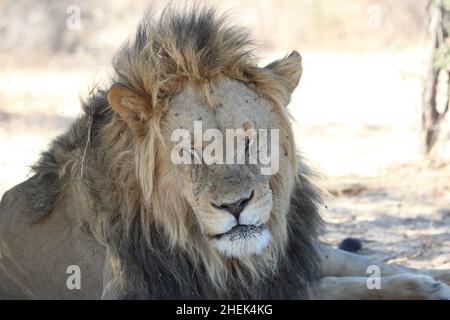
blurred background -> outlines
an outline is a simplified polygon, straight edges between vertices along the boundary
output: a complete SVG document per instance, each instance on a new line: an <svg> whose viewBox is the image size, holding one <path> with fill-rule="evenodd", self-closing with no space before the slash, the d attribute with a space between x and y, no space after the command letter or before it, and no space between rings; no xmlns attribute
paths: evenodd
<svg viewBox="0 0 450 320"><path fill-rule="evenodd" d="M450 51L445 47L448 27L446 1L417 0L226 0L222 1L198 1L210 5L219 5L219 11L228 11L234 21L251 29L258 46L262 64L281 57L295 49L302 54L304 62L303 77L289 108L295 120L294 126L297 144L312 165L322 173L324 185L333 196L324 215L329 226L323 240L336 245L347 236L364 239L362 253L388 262L405 263L417 267L450 267L450 160L448 120L443 116L448 108L448 70L446 60L437 67L436 54L440 52L445 59ZM158 13L169 1L119 0L102 1L98 0L0 0L0 196L7 190L27 177L29 167L55 136L63 132L80 112L79 101L94 86L108 84L114 52L126 38L133 34L142 15L150 6ZM439 138L434 134L439 123Z"/></svg>

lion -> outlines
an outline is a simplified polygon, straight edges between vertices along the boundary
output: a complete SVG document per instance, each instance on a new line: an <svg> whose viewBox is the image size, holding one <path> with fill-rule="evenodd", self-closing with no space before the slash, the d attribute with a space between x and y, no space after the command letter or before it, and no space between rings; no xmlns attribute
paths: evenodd
<svg viewBox="0 0 450 320"><path fill-rule="evenodd" d="M234 26L212 9L178 10L167 8L158 19L145 15L134 39L124 44L114 59L114 74L110 87L95 90L83 104L84 114L75 121L67 132L57 138L34 166L32 177L4 194L0 206L0 297L10 299L353 299L449 299L450 289L442 280L450 280L448 270L414 270L399 266L380 264L359 256L323 245L318 239L324 225L320 213L324 205L323 194L314 182L315 173L297 151L287 109L292 93L299 83L302 71L302 58L296 51L263 67L258 67L250 34L244 29ZM278 170L271 174L261 174L261 164L205 163L195 147L182 147L174 153L187 154L201 160L193 164L175 164L172 157L176 143L170 138L175 130L182 129L192 132L195 121L202 121L203 127L223 131L229 129L275 129L279 134ZM381 267L381 288L370 290L366 287L367 269L371 264ZM79 283L73 282L72 272L78 272ZM245 146L248 141L244 131Z"/></svg>

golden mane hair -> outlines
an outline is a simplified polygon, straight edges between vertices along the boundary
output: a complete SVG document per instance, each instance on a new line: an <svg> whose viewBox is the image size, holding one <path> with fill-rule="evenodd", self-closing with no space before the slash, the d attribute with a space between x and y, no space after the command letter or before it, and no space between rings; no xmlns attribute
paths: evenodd
<svg viewBox="0 0 450 320"><path fill-rule="evenodd" d="M243 82L269 99L283 106L287 105L289 99L285 88L291 85L284 79L266 69L257 67L258 58L253 54L254 46L249 33L245 28L239 28L228 23L226 16L217 17L215 10L196 7L187 12L180 12L168 6L156 22L151 14L146 15L139 26L134 40L124 44L115 57L114 66L116 77L115 81L131 88L151 101L150 109L154 111L167 104L168 99L179 90L185 81L190 81L205 86L219 76L225 76Z"/></svg>
<svg viewBox="0 0 450 320"><path fill-rule="evenodd" d="M122 112L120 117L111 107L107 90L97 90L83 105L85 114L74 123L69 131L54 141L50 150L44 154L34 169L37 179L53 181L59 187L49 190L47 210L40 210L38 216L30 217L35 222L58 201L73 201L77 204L76 217L81 225L106 247L114 280L108 298L299 298L307 295L309 282L316 277L319 271L318 258L315 245L321 221L318 211L321 201L319 192L310 181L310 171L296 154L292 131L286 109L293 87L278 72L289 73L300 72L283 65L284 70L277 70L276 62L264 68L257 67L248 31L228 24L225 17L217 17L214 10L197 8L183 13L167 7L157 21L150 15L146 16L140 25L134 40L126 43L115 56L113 85L133 91L136 95L127 102L133 114ZM158 188L158 177L165 165L160 159L161 152L166 152L163 143L161 125L171 97L181 89L186 82L197 84L208 98L208 85L221 75L238 80L271 101L284 123L280 133L281 147L287 158L281 163L279 172L271 178L270 185L274 194L279 200L274 203L274 211L280 212L276 221L275 245L266 255L237 260L222 257L202 243L196 226L189 223L186 218L191 209L182 196Z"/></svg>

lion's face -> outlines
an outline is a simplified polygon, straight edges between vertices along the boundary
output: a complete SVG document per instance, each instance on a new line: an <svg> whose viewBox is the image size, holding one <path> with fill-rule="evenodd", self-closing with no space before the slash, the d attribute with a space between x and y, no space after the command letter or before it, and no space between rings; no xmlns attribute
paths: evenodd
<svg viewBox="0 0 450 320"><path fill-rule="evenodd" d="M284 247L288 236L286 220L291 195L295 182L297 161L291 126L285 108L289 102L291 94L299 82L301 74L301 56L294 51L288 56L257 70L253 64L243 73L238 64L230 69L217 69L214 77L195 77L186 79L185 74L169 85L162 81L152 84L152 77L146 78L146 86L137 92L129 86L116 84L109 90L108 99L111 107L116 111L138 138L135 150L136 171L145 205L149 210L149 218L161 225L169 236L170 245L178 245L207 255L202 248L205 244L225 257L242 258L242 262L262 261L268 265ZM200 62L190 61L195 65Z"/></svg>
<svg viewBox="0 0 450 320"><path fill-rule="evenodd" d="M260 161L249 163L250 154L257 155L264 152L268 155L274 174L277 168L278 154L278 142L275 136L268 134L271 130L278 130L280 122L272 104L238 81L222 78L211 86L209 104L205 98L205 94L188 85L178 94L171 99L165 130L171 150L172 174L176 176L178 192L182 193L192 209L194 216L189 218L196 221L204 239L223 255L238 258L261 253L271 243L272 233L271 217L274 200L270 184L271 174L264 173L263 166ZM223 162L211 160L211 155L216 156L219 149L223 149ZM216 144L217 150L211 152L212 143L217 137L220 132L224 139ZM236 138L231 138L232 151L229 146L230 142L227 129L235 134ZM234 161L227 161L226 157L231 150L235 156ZM245 163L238 161L237 155L244 153ZM190 163L180 162L181 156L192 161ZM188 139L188 144L182 142L183 138ZM263 150L263 143L266 143L267 150ZM217 132L212 139L211 132ZM264 141L262 136L270 138Z"/></svg>

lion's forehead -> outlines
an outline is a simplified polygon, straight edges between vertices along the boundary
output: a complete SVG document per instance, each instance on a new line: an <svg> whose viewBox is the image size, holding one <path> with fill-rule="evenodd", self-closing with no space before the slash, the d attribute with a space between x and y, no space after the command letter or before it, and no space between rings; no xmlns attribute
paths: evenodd
<svg viewBox="0 0 450 320"><path fill-rule="evenodd" d="M268 129L276 126L275 113L272 112L272 106L269 101L261 97L255 92L242 83L231 79L225 79L218 82L209 88L208 93L203 90L199 90L193 86L188 85L171 99L169 107L169 114L171 118L171 124L172 129L182 128L187 129L194 133L194 126L195 122L201 122L202 130L213 129L219 129L223 131L227 129Z"/></svg>

